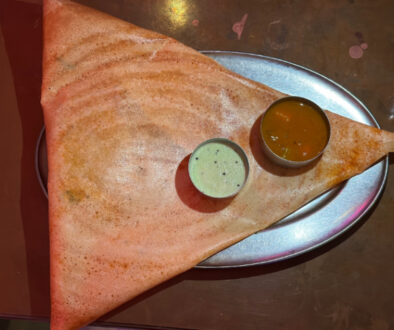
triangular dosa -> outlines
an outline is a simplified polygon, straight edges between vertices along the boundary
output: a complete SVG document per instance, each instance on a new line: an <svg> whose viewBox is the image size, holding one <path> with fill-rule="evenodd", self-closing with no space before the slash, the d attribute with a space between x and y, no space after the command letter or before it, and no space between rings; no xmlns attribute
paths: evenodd
<svg viewBox="0 0 394 330"><path fill-rule="evenodd" d="M332 128L332 136L328 149L318 163L305 169L290 171L273 166L261 156L257 140L250 136L251 128L264 109L283 94L228 71L212 60L168 37L143 29L70 1L48 0L44 2L44 42L42 98L47 134L49 166L49 192L52 329L69 329L83 326L146 290L192 267L210 255L275 222L339 182L359 173L393 149L394 134L363 125L328 112ZM191 185L187 177L187 156L201 141L218 136L230 138L242 146L248 155L251 169L249 179L244 189L233 200L215 201L202 197Z"/></svg>

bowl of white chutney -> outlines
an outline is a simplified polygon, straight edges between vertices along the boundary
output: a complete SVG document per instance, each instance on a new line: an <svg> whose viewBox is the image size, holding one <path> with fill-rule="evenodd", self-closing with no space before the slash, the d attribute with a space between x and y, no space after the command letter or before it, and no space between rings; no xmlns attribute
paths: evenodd
<svg viewBox="0 0 394 330"><path fill-rule="evenodd" d="M249 163L246 155L243 149L237 143L225 138L214 138L205 141L198 145L190 156L188 167L189 174L191 181L196 189L204 195L214 198L227 198L232 197L239 193L245 184L249 174Z"/></svg>

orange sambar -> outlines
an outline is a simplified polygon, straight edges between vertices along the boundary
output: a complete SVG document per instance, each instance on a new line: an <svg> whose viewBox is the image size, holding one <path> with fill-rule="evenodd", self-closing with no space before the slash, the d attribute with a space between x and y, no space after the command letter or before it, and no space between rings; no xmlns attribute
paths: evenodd
<svg viewBox="0 0 394 330"><path fill-rule="evenodd" d="M295 99L280 101L275 103L267 110L262 121L261 128L261 133L264 140L268 147L278 156L291 161L303 161L311 159L317 156L325 147L328 141L329 135L329 127L322 113L307 102Z"/></svg>

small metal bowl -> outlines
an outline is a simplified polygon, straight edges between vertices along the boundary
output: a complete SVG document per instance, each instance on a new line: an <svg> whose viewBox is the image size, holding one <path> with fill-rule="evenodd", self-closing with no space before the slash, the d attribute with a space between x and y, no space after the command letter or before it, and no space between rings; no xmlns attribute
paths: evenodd
<svg viewBox="0 0 394 330"><path fill-rule="evenodd" d="M263 151L267 155L270 160L279 165L284 167L295 168L305 166L313 162L321 156L325 150L329 142L331 134L331 130L330 123L327 116L323 110L317 105L313 102L307 99L301 97L293 96L289 96L280 99L272 103L265 112L262 117L260 122L259 129L259 136ZM290 101L295 101L300 102L306 104L310 106L319 113L326 124L328 137L326 143L320 152L312 158L300 161L289 160L282 157L273 152L270 148L266 142L262 133L262 126L267 113L273 109L279 103L287 102Z"/></svg>
<svg viewBox="0 0 394 330"><path fill-rule="evenodd" d="M232 141L224 138L214 138L205 141L197 146L190 157L188 165L189 176L195 188L203 194L213 198L227 198L232 197L239 193L245 184L249 174L249 163L246 155L244 151L239 145Z"/></svg>

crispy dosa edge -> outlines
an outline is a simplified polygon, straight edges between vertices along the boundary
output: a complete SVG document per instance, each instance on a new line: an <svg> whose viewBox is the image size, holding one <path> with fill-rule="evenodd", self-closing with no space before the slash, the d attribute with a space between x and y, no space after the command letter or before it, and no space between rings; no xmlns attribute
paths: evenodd
<svg viewBox="0 0 394 330"><path fill-rule="evenodd" d="M55 329L65 329L81 327L136 295L179 273L183 272L202 260L216 252L265 227L270 223L259 223L255 225L237 228L232 233L231 237L219 242L210 249L205 251L193 260L194 264L189 262L173 269L168 274L156 275L150 279L145 286L139 288L127 296L120 299L108 299L108 303L100 306L94 306L88 311L84 310L85 306L73 306L67 310L67 303L60 292L61 280L63 249L62 243L64 238L59 235L63 210L58 196L55 192L58 186L52 173L59 171L62 164L54 156L60 140L58 135L60 131L58 121L60 105L67 99L67 93L62 93L64 86L59 89L53 88L52 82L56 77L58 64L56 57L62 51L65 41L61 36L68 36L73 33L77 34L84 33L89 36L89 31L81 31L78 23L83 20L82 26L87 29L86 20L92 25L94 31L94 24L99 24L102 29L113 29L117 27L138 29L138 33L143 33L145 38L165 38L177 43L172 39L153 32L144 30L100 12L69 1L50 1L44 1L44 43L42 100L47 130L49 172L49 180L48 184L51 245L51 279L52 313L51 327ZM366 163L370 164L376 161L386 153L393 150L393 134L369 128L362 127L362 132L366 130L371 132L372 139L366 139L367 145L371 148L379 149L379 153L375 152L360 165L357 159L361 156L354 152L351 158L344 154L344 159L352 159L345 167L330 167L330 175L323 171L321 175L325 178L324 183L306 196L304 203L339 182L365 169ZM328 114L333 127L339 127L341 132L359 131L360 124L352 122L332 113ZM242 192L251 201L245 208L245 218L249 214L253 215L256 211L253 207L253 203L258 203L258 194L254 191L262 188L257 185ZM253 82L232 73L228 74L262 91L271 93L275 99L283 95L260 84ZM209 61L215 70L227 71L211 60L201 56L201 61ZM287 214L274 214L271 223L286 215ZM182 52L196 52L181 44ZM366 137L364 133L360 135L354 139ZM285 213L290 213L295 209L287 209ZM375 138L378 131L379 139ZM235 201L235 205L240 202Z"/></svg>

